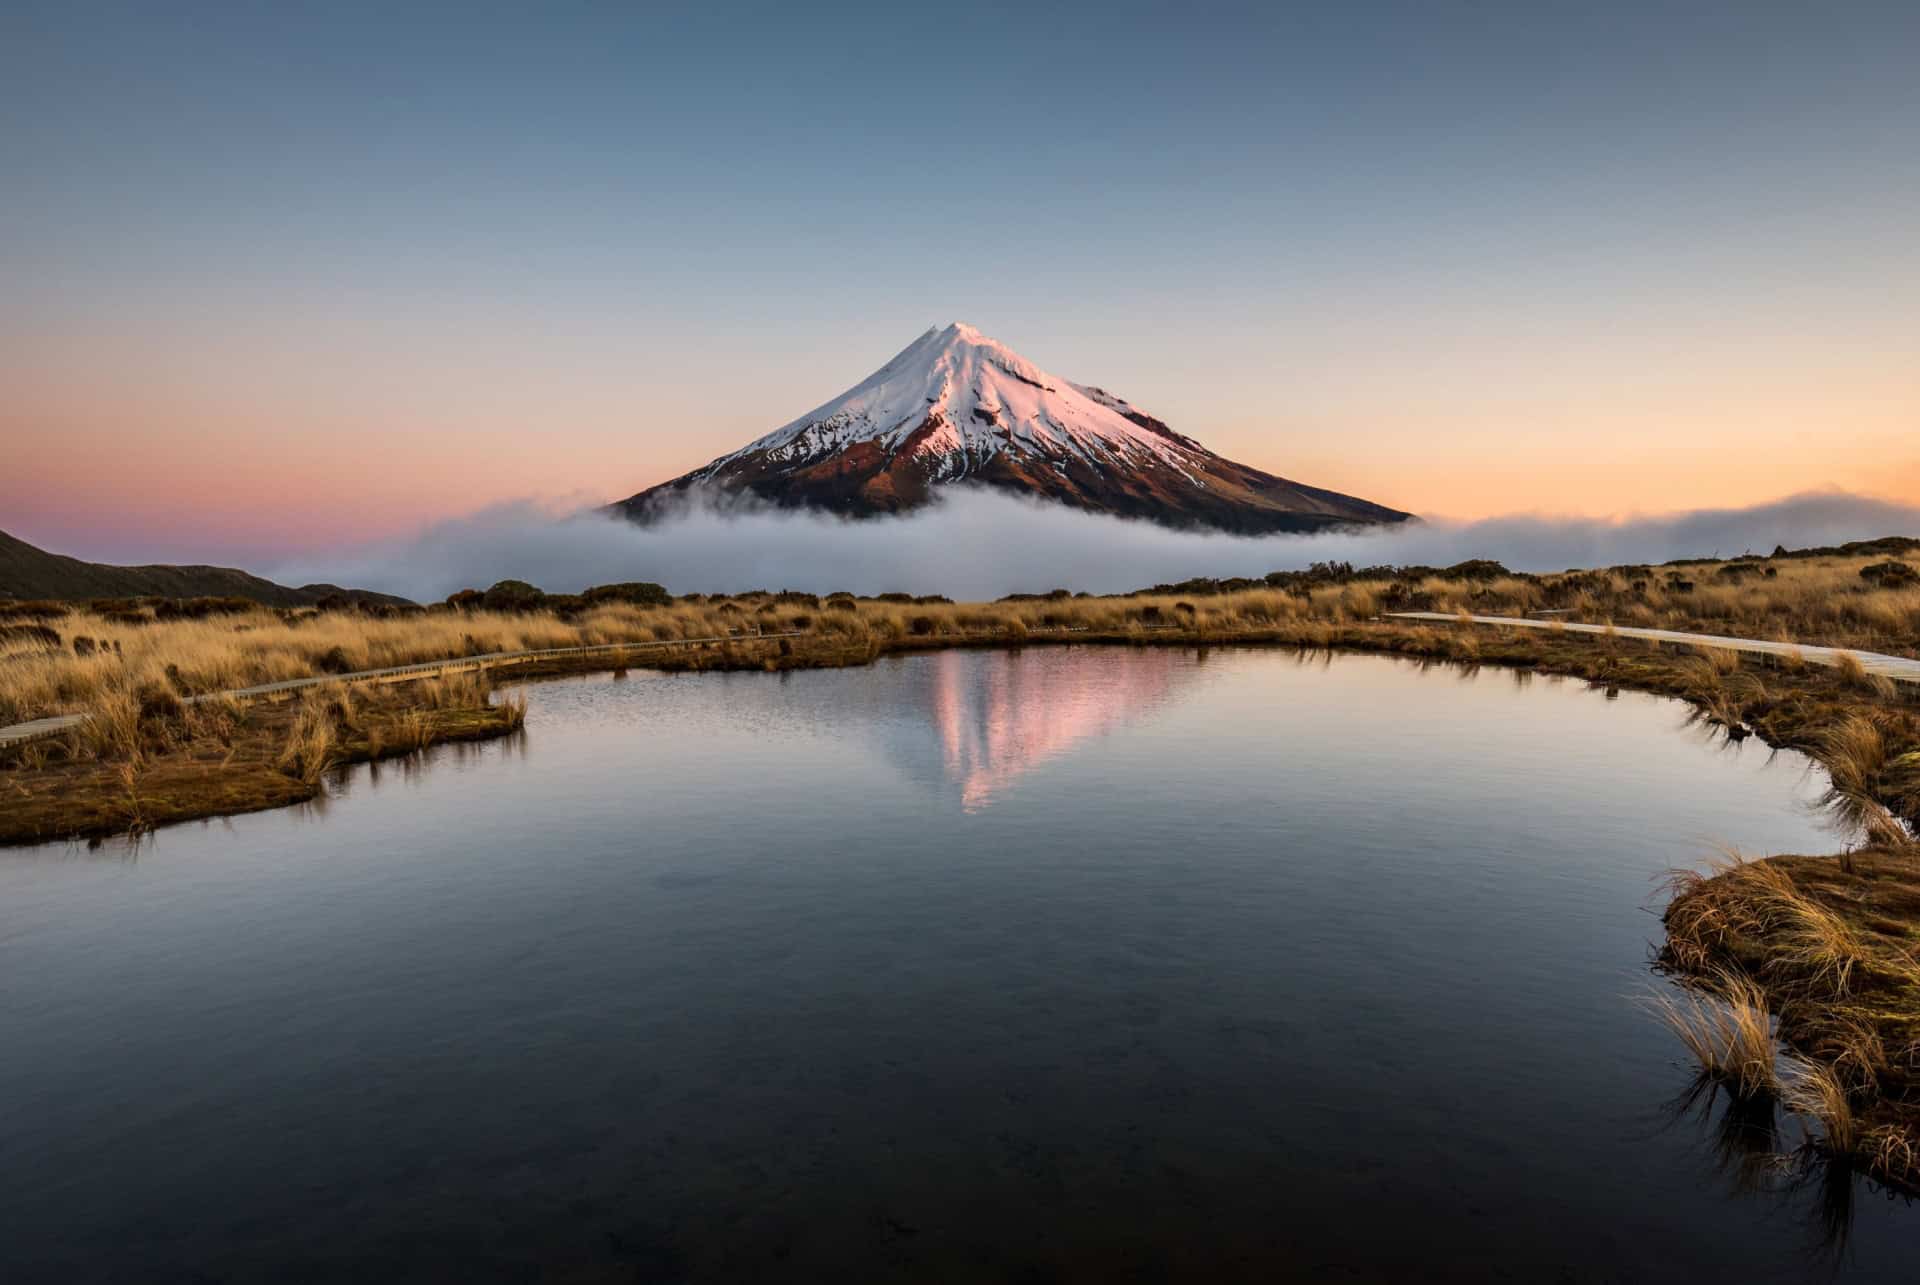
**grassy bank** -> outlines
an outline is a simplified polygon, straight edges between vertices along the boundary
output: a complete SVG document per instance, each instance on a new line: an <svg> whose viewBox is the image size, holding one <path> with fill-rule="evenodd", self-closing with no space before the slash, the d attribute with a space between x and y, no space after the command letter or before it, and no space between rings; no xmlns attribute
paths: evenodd
<svg viewBox="0 0 1920 1285"><path fill-rule="evenodd" d="M1787 657L1763 667L1738 655L1596 635L1384 620L1381 611L1561 612L1565 619L1734 634L1920 656L1920 590L1877 551L1521 577L1489 565L1369 572L1334 566L1254 584L1197 582L1129 596L1040 595L988 603L762 592L645 603L525 597L519 610L491 609L479 593L460 606L405 612L158 608L1 609L0 723L71 711L91 715L83 730L16 751L0 765L0 843L105 834L312 799L337 765L415 751L431 742L505 735L520 727L521 707L489 704L486 675L377 687L328 686L283 704L182 703L180 697L274 680L525 648L672 642L670 649L557 658L503 672L518 677L640 665L669 670L797 668L868 663L882 654L956 646L1237 644L1378 652L1466 666L1497 665L1680 697L1721 734L1806 751L1830 773L1832 806L1860 847L1841 854L1730 862L1675 877L1665 963L1693 988L1668 1014L1708 1073L1744 1097L1769 1097L1820 1121L1822 1142L1841 1160L1911 1189L1920 1179L1920 862L1910 828L1920 813L1920 704L1857 666L1815 667ZM1774 1058L1773 1020L1790 1056Z"/></svg>
<svg viewBox="0 0 1920 1285"><path fill-rule="evenodd" d="M1909 1191L1920 1189L1920 918L1920 865L1911 849L1867 848L1836 857L1781 857L1752 861L1731 854L1708 870L1678 872L1667 914L1666 962L1694 983L1694 999L1667 1014L1704 1069L1744 1102L1776 1101L1819 1124L1819 1145L1837 1160ZM1790 1053L1776 1056L1776 1038Z"/></svg>
<svg viewBox="0 0 1920 1285"><path fill-rule="evenodd" d="M1226 639L1260 631L1345 626L1395 609L1521 615L1552 611L1571 621L1662 627L1920 656L1920 575L1879 550L1851 554L1580 571L1550 576L1516 576L1491 563L1467 563L1453 569L1320 567L1306 573L1276 573L1265 581L1194 582L1124 597L1053 594L972 605L909 597L793 594L692 595L654 605L585 596L455 594L466 605L395 611L268 609L229 599L185 603L120 601L87 607L0 602L0 725L60 712L99 710L120 697L163 688L183 696L314 674L337 673L496 651L795 631L819 636L826 645L859 649L1073 631L1125 638L1171 629L1185 640Z"/></svg>
<svg viewBox="0 0 1920 1285"><path fill-rule="evenodd" d="M369 688L330 683L283 702L246 704L224 700L188 704L153 694L115 723L96 722L60 741L33 743L15 750L0 775L0 844L135 834L176 822L281 807L314 799L323 792L327 773L342 765L414 754L436 744L494 738L518 731L525 717L524 701L490 702L484 682L468 675L414 683L405 688Z"/></svg>

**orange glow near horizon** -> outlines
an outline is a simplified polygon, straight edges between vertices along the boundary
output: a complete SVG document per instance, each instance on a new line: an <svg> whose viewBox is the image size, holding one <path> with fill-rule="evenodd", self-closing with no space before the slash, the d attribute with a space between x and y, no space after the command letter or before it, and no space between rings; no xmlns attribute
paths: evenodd
<svg viewBox="0 0 1920 1285"><path fill-rule="evenodd" d="M7 467L0 476L0 528L63 552L123 561L262 556L260 552L332 548L409 534L435 521L505 501L566 497L581 503L620 498L732 450L810 406L849 378L844 358L829 369L776 367L758 381L736 380L716 406L711 371L670 372L608 361L533 372L476 342L453 352L411 354L300 345L291 335L279 344L224 345L217 363L179 343L21 344L0 365ZM1156 371L1112 386L1225 456L1289 477L1435 517L1470 519L1522 512L1607 517L1750 505L1825 486L1910 503L1920 502L1920 376L1913 364L1860 359L1797 365L1785 362L1738 377L1714 362L1635 382L1604 383L1592 370L1549 370L1495 387L1482 359L1420 388L1402 387L1378 371L1320 370L1278 383L1244 372L1187 371L1191 385ZM1565 382L1577 374L1596 382L1583 392Z"/></svg>

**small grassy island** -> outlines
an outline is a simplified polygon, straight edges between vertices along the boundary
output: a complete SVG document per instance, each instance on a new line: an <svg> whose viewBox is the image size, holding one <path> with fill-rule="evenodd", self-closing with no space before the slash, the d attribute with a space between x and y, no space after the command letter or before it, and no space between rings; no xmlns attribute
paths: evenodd
<svg viewBox="0 0 1920 1285"><path fill-rule="evenodd" d="M276 609L239 599L0 602L0 726L68 714L85 717L56 733L0 748L0 843L93 838L314 799L339 765L414 753L434 743L517 734L525 701L489 697L492 680L610 669L777 669L864 664L886 653L957 646L1234 644L1373 651L1465 666L1494 665L1681 697L1720 734L1805 751L1829 772L1828 801L1856 844L1842 854L1729 859L1674 875L1662 964L1689 986L1664 1012L1714 1080L1744 1098L1772 1098L1817 1121L1827 1154L1904 1190L1920 1189L1920 687L1898 686L1844 656L1834 665L1629 638L1614 629L1647 627L1920 658L1920 540L1895 539L1768 556L1522 576L1485 561L1445 568L1324 565L1256 580L1196 581L1103 598L1061 590L970 605L930 597L774 592L669 597L659 586L635 583L555 596L512 580L426 608L367 602ZM1599 633L1393 618L1399 610L1507 616L1616 627ZM600 651L518 658L503 668L442 667L463 658L583 646ZM324 680L292 691L235 697L235 689L306 677ZM418 663L428 671L369 680L361 672Z"/></svg>

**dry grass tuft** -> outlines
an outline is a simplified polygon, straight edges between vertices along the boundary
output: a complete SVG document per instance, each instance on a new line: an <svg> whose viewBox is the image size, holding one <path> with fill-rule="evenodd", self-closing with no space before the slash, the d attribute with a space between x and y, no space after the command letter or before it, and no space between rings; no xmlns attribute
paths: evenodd
<svg viewBox="0 0 1920 1285"><path fill-rule="evenodd" d="M1692 988L1650 996L1647 1004L1675 1033L1706 1074L1727 1085L1737 1095L1747 1098L1777 1093L1779 1084L1775 1069L1775 1042L1763 990L1747 978L1721 969L1706 975Z"/></svg>
<svg viewBox="0 0 1920 1285"><path fill-rule="evenodd" d="M1741 659L1738 653L1730 649L1708 645L1702 645L1695 648L1698 655L1705 661L1708 668L1717 676L1724 676L1736 673L1741 667Z"/></svg>
<svg viewBox="0 0 1920 1285"><path fill-rule="evenodd" d="M1879 1088L1885 1075L1892 1067L1881 1031L1865 1017L1843 1015L1831 1026L1821 1031L1811 1050L1851 1092L1872 1092Z"/></svg>
<svg viewBox="0 0 1920 1285"><path fill-rule="evenodd" d="M402 712L391 724L392 745L411 751L423 750L432 743L434 736L432 720L419 708L411 708Z"/></svg>
<svg viewBox="0 0 1920 1285"><path fill-rule="evenodd" d="M1803 1062L1797 1064L1786 1079L1782 1101L1789 1109L1820 1123L1824 1148L1837 1156L1852 1156L1860 1143L1860 1134L1855 1112L1848 1090L1834 1071L1826 1066Z"/></svg>
<svg viewBox="0 0 1920 1285"><path fill-rule="evenodd" d="M311 785L317 784L334 761L338 746L334 724L318 706L303 705L288 734L278 759L278 767L287 775Z"/></svg>
<svg viewBox="0 0 1920 1285"><path fill-rule="evenodd" d="M1890 785L1903 790L1906 772L1904 761L1897 764L1890 754L1887 738L1878 722L1863 714L1850 714L1824 729L1815 740L1814 752L1828 771L1829 783L1821 798L1840 825L1866 842L1900 849L1912 843L1912 835L1885 802ZM1887 780L1891 768L1896 780Z"/></svg>
<svg viewBox="0 0 1920 1285"><path fill-rule="evenodd" d="M132 692L121 688L101 692L91 711L91 717L80 726L80 740L86 750L101 760L137 762L143 752L139 728L139 704Z"/></svg>
<svg viewBox="0 0 1920 1285"><path fill-rule="evenodd" d="M419 703L435 710L464 709L474 708L486 703L486 683L479 671L463 671L421 681L418 685Z"/></svg>
<svg viewBox="0 0 1920 1285"><path fill-rule="evenodd" d="M1859 1150L1872 1172L1913 1185L1916 1178L1920 1178L1920 1145L1911 1131L1894 1126L1881 1126L1869 1132L1858 1144Z"/></svg>
<svg viewBox="0 0 1920 1285"><path fill-rule="evenodd" d="M1920 950L1908 925L1920 899L1920 869L1895 854L1873 849L1851 870L1824 859L1787 857L1748 862L1734 853L1704 873L1679 871L1669 877L1667 962L1717 993L1736 974L1780 1016L1779 1036L1798 1058L1784 1090L1785 1105L1820 1122L1823 1148L1851 1158L1881 1178L1907 1185L1919 1183L1920 1115L1913 1103L1920 1077ZM1706 1066L1733 1042L1724 1015L1686 1012L1683 1035Z"/></svg>
<svg viewBox="0 0 1920 1285"><path fill-rule="evenodd" d="M1840 917L1805 896L1796 895L1779 903L1783 921L1775 932L1776 952L1767 965L1771 974L1777 974L1810 993L1829 999L1850 995L1858 973L1871 962L1858 933Z"/></svg>

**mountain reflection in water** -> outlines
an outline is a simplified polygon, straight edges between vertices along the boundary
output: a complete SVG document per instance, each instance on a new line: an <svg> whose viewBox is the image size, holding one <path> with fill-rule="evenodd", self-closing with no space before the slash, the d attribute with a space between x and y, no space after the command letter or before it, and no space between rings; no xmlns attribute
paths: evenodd
<svg viewBox="0 0 1920 1285"><path fill-rule="evenodd" d="M939 740L946 777L959 786L962 808L971 813L986 807L1028 772L1090 740L1148 715L1200 674L1189 657L1161 649L1134 650L1064 648L991 653L983 658L947 651L927 658L927 693L932 727Z"/></svg>

